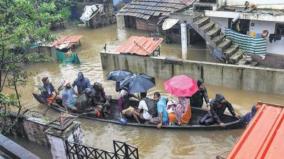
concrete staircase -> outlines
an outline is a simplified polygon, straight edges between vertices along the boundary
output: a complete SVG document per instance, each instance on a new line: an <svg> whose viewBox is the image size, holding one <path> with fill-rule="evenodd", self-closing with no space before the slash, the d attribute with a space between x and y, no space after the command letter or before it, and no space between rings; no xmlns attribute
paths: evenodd
<svg viewBox="0 0 284 159"><path fill-rule="evenodd" d="M197 14L199 15L194 16L192 20L193 20L191 24L192 28L202 36L210 47L212 52L213 51L222 52L224 56L224 61L227 63L235 64L239 62L243 57L244 52L240 49L238 44L236 44L225 36L226 35L222 32L220 27L208 17L205 16L201 14Z"/></svg>

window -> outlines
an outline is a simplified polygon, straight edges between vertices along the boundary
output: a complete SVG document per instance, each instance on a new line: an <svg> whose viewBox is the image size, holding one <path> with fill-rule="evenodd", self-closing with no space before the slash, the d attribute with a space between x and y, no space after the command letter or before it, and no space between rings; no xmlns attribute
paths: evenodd
<svg viewBox="0 0 284 159"><path fill-rule="evenodd" d="M275 34L278 35L284 36L284 23L280 24L281 23L277 23L275 26Z"/></svg>

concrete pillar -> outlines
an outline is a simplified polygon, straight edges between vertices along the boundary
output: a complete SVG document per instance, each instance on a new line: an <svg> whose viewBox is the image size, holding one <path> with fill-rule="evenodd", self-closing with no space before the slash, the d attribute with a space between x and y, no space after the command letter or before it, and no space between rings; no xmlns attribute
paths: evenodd
<svg viewBox="0 0 284 159"><path fill-rule="evenodd" d="M182 59L187 59L187 51L188 53L187 46L187 26L185 22L184 22L180 24L181 28L181 37L182 53Z"/></svg>
<svg viewBox="0 0 284 159"><path fill-rule="evenodd" d="M83 136L82 131L80 127L80 123L76 122L73 121L70 125L66 126L65 128L51 127L46 130L47 137L49 141L51 149L52 157L54 159L68 159L66 152L66 146L65 142L66 140L70 142L81 143L82 143Z"/></svg>
<svg viewBox="0 0 284 159"><path fill-rule="evenodd" d="M125 19L123 15L116 15L117 27L117 28L121 29L125 29Z"/></svg>
<svg viewBox="0 0 284 159"><path fill-rule="evenodd" d="M117 25L117 37L119 41L122 41L127 39L127 33L125 25L125 19L123 15L116 15Z"/></svg>

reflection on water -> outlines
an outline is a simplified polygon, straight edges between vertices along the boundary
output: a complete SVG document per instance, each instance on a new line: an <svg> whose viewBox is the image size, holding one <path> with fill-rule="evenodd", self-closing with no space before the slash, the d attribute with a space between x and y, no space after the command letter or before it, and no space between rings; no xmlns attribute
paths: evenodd
<svg viewBox="0 0 284 159"><path fill-rule="evenodd" d="M152 129L148 129L129 127L125 127L117 125L96 122L80 119L85 135L85 143L88 145L105 149L112 151L112 140L125 141L138 147L141 158L213 158L219 154L230 150L236 140L243 130L213 131L208 132L196 131L176 131L172 130L168 131ZM48 64L38 64L27 67L27 70L34 74L30 78L28 85L21 89L23 103L26 108L31 108L43 112L45 108L34 100L30 92L37 91L36 85L41 84L40 79L46 75L50 77L55 86L58 86L62 79L66 79L73 81L76 77L78 71L82 71L92 82L102 82L107 93L111 95L116 96L114 89L114 82L104 79L107 72L103 72L99 52L108 41L117 40L117 31L116 25L93 30L85 28L80 28L68 29L61 34L79 34L83 35L81 42L82 46L77 51L81 61L81 65L66 65L54 63ZM213 86L207 86L210 98L214 97L215 93L223 93L229 101L231 101L238 111L243 113L249 110L251 105L260 100L276 103L281 103L284 97L279 95L264 94L244 91ZM161 50L163 56L168 56L181 57L181 47L177 44L163 44ZM189 49L189 59L193 59L197 60L204 59L210 61L212 60L206 49L198 47ZM154 91L160 91L165 94L162 80L157 79L157 86L149 91L151 96ZM124 36L135 35L142 35L146 33L131 30L127 32L118 32L118 33L123 34L120 38ZM48 116L53 118L59 114L50 109Z"/></svg>

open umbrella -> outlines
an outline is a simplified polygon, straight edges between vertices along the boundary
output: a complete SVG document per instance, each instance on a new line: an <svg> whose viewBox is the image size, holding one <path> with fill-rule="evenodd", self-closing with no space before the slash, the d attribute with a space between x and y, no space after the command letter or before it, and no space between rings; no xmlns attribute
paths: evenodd
<svg viewBox="0 0 284 159"><path fill-rule="evenodd" d="M198 89L197 82L193 79L185 75L177 75L179 76L175 76L165 82L164 83L165 90L169 93L175 96L180 97L189 97L191 96L198 91Z"/></svg>
<svg viewBox="0 0 284 159"><path fill-rule="evenodd" d="M120 83L120 88L127 88L128 92L131 93L137 93L146 92L151 88L155 86L155 82L154 78L145 74L133 74L133 75L128 77L122 81Z"/></svg>
<svg viewBox="0 0 284 159"><path fill-rule="evenodd" d="M108 80L112 80L118 82L123 80L127 77L132 75L132 73L128 71L122 70L115 70L117 71L112 71L108 74L107 78Z"/></svg>

